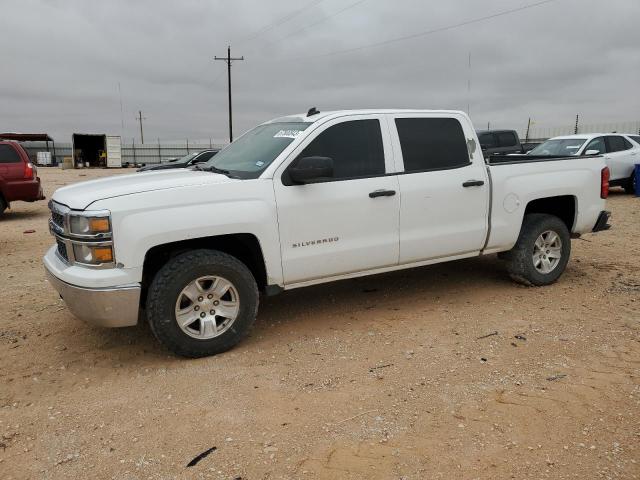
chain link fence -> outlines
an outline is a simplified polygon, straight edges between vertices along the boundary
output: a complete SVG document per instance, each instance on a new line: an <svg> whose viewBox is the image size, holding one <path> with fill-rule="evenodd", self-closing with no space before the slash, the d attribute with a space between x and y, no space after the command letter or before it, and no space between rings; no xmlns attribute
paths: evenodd
<svg viewBox="0 0 640 480"><path fill-rule="evenodd" d="M141 143L133 141L129 142L121 141L121 148L122 164L145 164L145 165L162 163L174 158L178 158L194 152L210 149L222 149L226 144L215 143L211 140L203 140L195 141L185 140L183 141L159 141L155 143ZM48 150L52 155L55 164L62 163L64 157L72 157L72 144L68 142L49 142ZM24 142L22 144L32 160L35 161L38 152L47 151L47 144L43 142Z"/></svg>
<svg viewBox="0 0 640 480"><path fill-rule="evenodd" d="M577 129L577 133L614 133L640 134L640 121L629 121L625 122L618 122L602 123L584 124L578 123ZM533 123L529 131L528 139L531 141L542 141L557 136L576 134L576 124L554 127L540 125ZM526 137L526 127L517 130L519 136L523 141Z"/></svg>

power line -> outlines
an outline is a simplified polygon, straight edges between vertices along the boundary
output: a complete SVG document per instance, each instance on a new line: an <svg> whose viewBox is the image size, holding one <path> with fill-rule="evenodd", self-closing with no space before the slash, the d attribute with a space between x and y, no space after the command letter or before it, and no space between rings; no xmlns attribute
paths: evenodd
<svg viewBox="0 0 640 480"><path fill-rule="evenodd" d="M368 0L359 0L339 10L320 19L319 20L299 29L292 32L288 34L281 39L282 40L286 39L292 36L307 30L331 18L340 14L345 11L354 7Z"/></svg>
<svg viewBox="0 0 640 480"><path fill-rule="evenodd" d="M239 44L247 41L252 40L265 33L282 24L298 15L304 11L324 1L325 0L314 0L301 8L290 13L280 18L274 22L263 27L252 34L241 39L235 43Z"/></svg>
<svg viewBox="0 0 640 480"><path fill-rule="evenodd" d="M296 60L320 58L336 55L354 52L386 45L429 35L462 27L518 12L536 7L553 2L558 0L542 0L534 3L484 16L447 26L408 35L374 43L316 55L301 57L291 57L286 60Z"/></svg>

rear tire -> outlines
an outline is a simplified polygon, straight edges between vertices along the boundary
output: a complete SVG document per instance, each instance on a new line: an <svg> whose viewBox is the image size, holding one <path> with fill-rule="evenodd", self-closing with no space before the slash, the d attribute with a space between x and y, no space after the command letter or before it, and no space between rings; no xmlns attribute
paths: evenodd
<svg viewBox="0 0 640 480"><path fill-rule="evenodd" d="M255 279L247 267L234 257L222 252L210 250L195 250L177 256L168 261L156 274L148 290L146 304L147 319L154 334L159 341L175 354L192 358L214 355L230 349L240 341L253 323L257 313L259 294Z"/></svg>
<svg viewBox="0 0 640 480"><path fill-rule="evenodd" d="M528 214L524 218L520 234L515 246L509 251L502 255L506 262L508 273L514 281L530 286L540 286L552 284L562 275L570 258L571 242L569 231L563 221L553 215L543 214Z"/></svg>
<svg viewBox="0 0 640 480"><path fill-rule="evenodd" d="M1 196L0 199L0 217L3 215L7 207L7 205L5 201Z"/></svg>

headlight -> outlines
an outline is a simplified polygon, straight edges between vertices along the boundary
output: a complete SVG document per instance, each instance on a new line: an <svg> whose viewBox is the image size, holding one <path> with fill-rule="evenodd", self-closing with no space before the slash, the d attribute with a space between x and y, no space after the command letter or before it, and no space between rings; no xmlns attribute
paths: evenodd
<svg viewBox="0 0 640 480"><path fill-rule="evenodd" d="M57 254L64 261L72 265L76 264L94 268L112 268L116 267L111 218L110 210L93 210L82 212L74 211L63 205L51 201L49 205L52 213L50 221L50 231L55 236L57 244Z"/></svg>
<svg viewBox="0 0 640 480"><path fill-rule="evenodd" d="M110 221L108 216L102 217L74 216L76 215L70 217L70 233L78 235L89 235L106 234L110 233Z"/></svg>
<svg viewBox="0 0 640 480"><path fill-rule="evenodd" d="M111 245L96 245L84 243L83 244L75 243L73 245L73 250L75 261L81 263L91 265L96 265L105 264L113 262L113 251Z"/></svg>

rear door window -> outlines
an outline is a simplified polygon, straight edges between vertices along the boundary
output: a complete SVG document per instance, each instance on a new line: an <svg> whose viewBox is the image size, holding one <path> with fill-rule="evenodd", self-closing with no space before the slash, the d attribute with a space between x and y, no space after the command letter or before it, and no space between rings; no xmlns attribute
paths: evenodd
<svg viewBox="0 0 640 480"><path fill-rule="evenodd" d="M484 133L479 136L479 140L481 147L485 149L489 148L493 148L497 147L497 142L493 134L491 133Z"/></svg>
<svg viewBox="0 0 640 480"><path fill-rule="evenodd" d="M627 141L624 137L619 136L615 136L607 136L608 152L611 153L622 151L632 148L631 143Z"/></svg>
<svg viewBox="0 0 640 480"><path fill-rule="evenodd" d="M516 137L513 132L498 132L497 136L500 147L511 147L517 145L517 141Z"/></svg>
<svg viewBox="0 0 640 480"><path fill-rule="evenodd" d="M21 158L18 153L11 145L5 144L0 144L0 163L6 164L9 163L20 163L22 162Z"/></svg>
<svg viewBox="0 0 640 480"><path fill-rule="evenodd" d="M456 168L470 164L466 140L462 126L456 118L397 118L395 122L400 140L405 172L416 172Z"/></svg>

